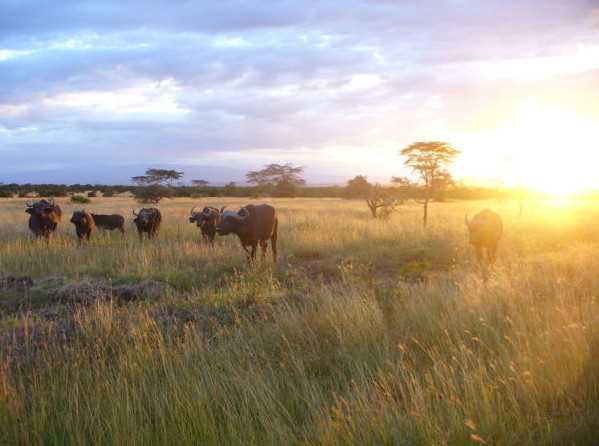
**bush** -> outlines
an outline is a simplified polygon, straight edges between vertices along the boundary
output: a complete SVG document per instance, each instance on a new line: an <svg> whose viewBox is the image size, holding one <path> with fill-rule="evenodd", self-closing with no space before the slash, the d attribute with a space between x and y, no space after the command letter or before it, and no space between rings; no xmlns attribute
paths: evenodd
<svg viewBox="0 0 599 446"><path fill-rule="evenodd" d="M73 195L71 198L71 202L76 203L83 204L87 204L91 202L92 201L88 198L84 196L80 195Z"/></svg>
<svg viewBox="0 0 599 446"><path fill-rule="evenodd" d="M103 192L103 197L105 197L109 198L114 197L114 191L110 190L107 190Z"/></svg>
<svg viewBox="0 0 599 446"><path fill-rule="evenodd" d="M134 195L135 199L140 203L149 204L156 204L164 198L171 198L175 195L173 189L165 186L157 185L152 185L145 187L140 187L134 191Z"/></svg>
<svg viewBox="0 0 599 446"><path fill-rule="evenodd" d="M92 198L93 198L97 197L97 193L94 191L92 191L87 193L87 197Z"/></svg>
<svg viewBox="0 0 599 446"><path fill-rule="evenodd" d="M298 187L293 183L289 181L285 181L283 180L276 184L273 190L272 194L274 197L287 198L296 198L298 191Z"/></svg>

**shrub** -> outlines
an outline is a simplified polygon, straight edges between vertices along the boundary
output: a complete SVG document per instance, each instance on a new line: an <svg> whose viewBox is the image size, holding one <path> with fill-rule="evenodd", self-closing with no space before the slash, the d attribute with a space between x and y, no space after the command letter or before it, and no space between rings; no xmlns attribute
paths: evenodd
<svg viewBox="0 0 599 446"><path fill-rule="evenodd" d="M164 198L171 198L174 196L174 192L172 188L164 186L158 185L149 185L151 186L137 188L134 193L135 198L138 202L146 204L156 204Z"/></svg>
<svg viewBox="0 0 599 446"><path fill-rule="evenodd" d="M278 183L274 187L272 195L275 197L288 198L293 198L297 197L298 189L297 185L290 181L283 180Z"/></svg>
<svg viewBox="0 0 599 446"><path fill-rule="evenodd" d="M71 202L76 203L83 204L87 204L91 202L92 201L88 198L84 196L80 195L73 195L71 198Z"/></svg>

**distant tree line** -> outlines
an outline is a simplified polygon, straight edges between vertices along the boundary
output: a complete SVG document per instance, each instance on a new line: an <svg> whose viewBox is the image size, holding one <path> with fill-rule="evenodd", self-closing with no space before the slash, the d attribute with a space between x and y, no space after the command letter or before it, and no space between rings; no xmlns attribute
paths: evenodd
<svg viewBox="0 0 599 446"><path fill-rule="evenodd" d="M267 197L339 198L364 200L374 218L387 218L407 200L413 200L423 205L423 223L426 227L430 203L434 201L496 199L501 200L523 196L520 189L511 190L476 187L466 187L454 181L448 169L460 152L444 141L415 142L398 152L404 158L404 165L412 169L412 177L392 177L389 185L372 184L365 175L359 175L348 181L345 186L308 186L303 176L305 167L288 164L268 164L261 169L246 173L246 185L240 185L233 180L222 186L216 186L203 179L193 179L189 185L182 182L184 172L169 169L151 168L146 170L145 174L131 177L132 185L66 184L0 184L0 198L41 196L50 197L61 197L78 195L111 197L119 194L130 193L141 203L157 203L164 199L179 197L247 197L252 198Z"/></svg>
<svg viewBox="0 0 599 446"><path fill-rule="evenodd" d="M48 197L65 197L77 194L84 195L111 197L123 193L130 193L134 195L145 186L133 185L75 184L34 184L30 183L22 184L12 183L8 184L0 184L0 198L43 196ZM172 187L172 197L260 197L277 196L267 187L232 184L222 186L212 185L201 186L185 185L176 185ZM517 195L517 190L462 186L457 184L432 200L436 201L455 200L509 199ZM354 180L350 180L346 186L313 186L307 185L294 190L294 196L300 198L332 198L365 199L364 189L360 190L349 184ZM423 190L417 185L411 185L405 189L400 190L396 184L382 186L369 183L365 176L359 175L372 187L377 187L394 195L400 196L404 199L423 199Z"/></svg>

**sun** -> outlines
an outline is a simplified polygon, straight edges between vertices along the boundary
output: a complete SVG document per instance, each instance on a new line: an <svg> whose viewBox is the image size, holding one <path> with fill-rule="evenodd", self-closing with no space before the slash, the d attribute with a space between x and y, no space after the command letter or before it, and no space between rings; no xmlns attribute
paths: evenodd
<svg viewBox="0 0 599 446"><path fill-rule="evenodd" d="M596 170L599 160L599 149L596 137L597 122L584 119L573 112L553 107L542 107L535 104L527 104L516 113L511 139L514 146L513 154L514 166L513 179L523 187L560 197L565 197L599 185Z"/></svg>

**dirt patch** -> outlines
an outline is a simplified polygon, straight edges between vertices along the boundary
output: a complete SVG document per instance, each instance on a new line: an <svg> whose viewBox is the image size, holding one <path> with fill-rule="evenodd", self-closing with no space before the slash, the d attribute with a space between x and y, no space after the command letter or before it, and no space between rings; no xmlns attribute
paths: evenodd
<svg viewBox="0 0 599 446"><path fill-rule="evenodd" d="M329 284L341 279L341 272L338 264L333 261L324 261L316 260L314 261L302 262L295 265L298 271L305 275L309 279L312 281L318 281Z"/></svg>
<svg viewBox="0 0 599 446"><path fill-rule="evenodd" d="M304 261L313 260L320 260L325 258L326 257L324 253L316 250L301 250L293 254L293 257L300 260L306 260Z"/></svg>
<svg viewBox="0 0 599 446"><path fill-rule="evenodd" d="M0 278L0 290L23 290L31 288L34 284L32 278L28 276L18 277L9 276L4 278Z"/></svg>
<svg viewBox="0 0 599 446"><path fill-rule="evenodd" d="M69 283L51 292L51 297L54 302L87 304L99 300L115 300L122 303L140 300L155 300L169 291L170 286L162 282L146 280L136 284L115 286L104 282L88 280Z"/></svg>

